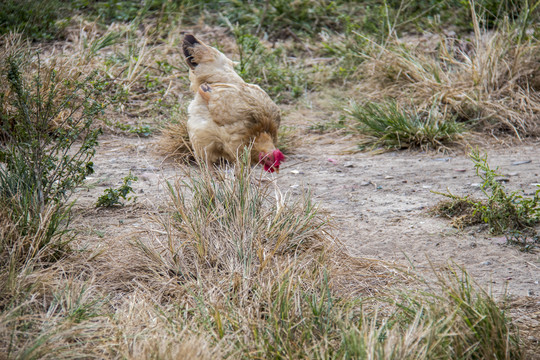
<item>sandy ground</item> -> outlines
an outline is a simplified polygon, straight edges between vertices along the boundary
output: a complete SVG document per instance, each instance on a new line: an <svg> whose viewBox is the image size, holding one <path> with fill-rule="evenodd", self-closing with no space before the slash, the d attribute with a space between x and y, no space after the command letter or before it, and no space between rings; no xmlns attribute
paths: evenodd
<svg viewBox="0 0 540 360"><path fill-rule="evenodd" d="M298 197L304 189L309 189L320 208L332 217L336 235L355 256L383 260L414 268L429 278L432 266L438 268L453 263L464 267L476 281L500 299L506 294L517 303L513 318L525 321L536 329L540 329L540 252L526 253L506 244L505 238L491 236L483 225L460 230L453 228L449 220L431 215L428 210L445 198L431 191L445 192L448 188L454 194L482 196L472 164L466 153L445 154L430 152L395 151L381 154L348 152L355 146L355 141L336 134L319 135L308 132L309 121L295 124L304 141L288 158L275 180L283 193ZM158 150L159 135L143 138L107 134L102 137L94 162L96 173L88 179L87 186L78 192L76 212L81 233L88 239L95 240L115 238L120 241L142 235L137 231L148 226L148 216L164 210L168 197L165 185L165 180L174 180L183 174L181 166L165 160ZM489 161L492 168L498 167L507 180L506 187L512 190L523 189L526 194L533 194L540 179L540 142L488 149ZM119 186L122 178L130 171L140 179L133 185L138 198L136 204L112 209L94 209L95 202L106 188ZM538 343L540 335L528 335L529 341Z"/></svg>
<svg viewBox="0 0 540 360"><path fill-rule="evenodd" d="M431 216L429 209L445 198L432 192L444 192L448 189L454 194L482 196L472 164L466 154L453 155L399 151L380 154L361 153L341 155L343 148L331 134L317 142L304 141L304 145L291 154L275 180L283 193L298 196L305 189L309 189L322 210L327 211L333 219L335 234L356 256L372 258L413 266L420 271L430 268L429 262L439 266L452 261L466 268L480 284L488 286L497 295L540 296L540 252L526 253L506 244L505 238L491 236L482 225L459 230L453 227L448 219ZM145 225L145 215L161 210L168 198L164 180L173 180L182 174L182 169L173 163L164 161L157 151L157 137L143 138L104 135L94 161L96 173L88 179L88 186L78 193L77 209L85 218L86 230L98 237L114 236ZM490 166L499 168L508 180L507 189L523 189L526 194L533 194L540 179L540 148L536 143L488 151ZM140 178L133 186L137 194L137 204L114 209L94 209L93 204L106 188L119 186L122 178L130 172ZM524 161L531 161L517 166L512 164Z"/></svg>

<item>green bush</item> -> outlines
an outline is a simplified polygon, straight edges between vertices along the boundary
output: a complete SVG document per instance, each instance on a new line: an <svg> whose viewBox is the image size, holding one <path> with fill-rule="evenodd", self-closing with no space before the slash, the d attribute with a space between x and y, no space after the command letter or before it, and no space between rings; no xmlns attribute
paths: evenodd
<svg viewBox="0 0 540 360"><path fill-rule="evenodd" d="M478 150L473 150L470 155L475 167L476 174L482 181L481 187L482 191L487 198L487 202L474 202L475 210L480 213L483 221L489 225L491 232L497 234L507 232L513 230L523 230L531 227L540 221L540 186L532 198L523 197L518 191L508 192L502 183L496 180L499 175L496 170L491 169L487 161L487 154L481 155Z"/></svg>
<svg viewBox="0 0 540 360"><path fill-rule="evenodd" d="M93 164L91 160L94 155L100 129L92 127L93 120L103 112L104 106L99 100L102 87L101 82L93 75L81 78L61 78L59 69L48 69L38 60L35 68L31 63L22 61L22 57L8 57L2 65L1 79L9 86L0 89L0 205L7 208L11 223L16 225L18 233L23 236L42 231L44 226L48 227L43 246L65 228L65 220L68 220L69 208L65 206L71 194L93 171ZM43 224L44 216L52 221ZM27 54L26 59L32 58Z"/></svg>

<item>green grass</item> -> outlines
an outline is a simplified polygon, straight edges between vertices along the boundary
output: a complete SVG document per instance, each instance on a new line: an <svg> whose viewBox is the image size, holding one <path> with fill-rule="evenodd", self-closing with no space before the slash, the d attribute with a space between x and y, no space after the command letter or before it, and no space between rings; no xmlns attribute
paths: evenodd
<svg viewBox="0 0 540 360"><path fill-rule="evenodd" d="M35 0L5 0L0 3L0 35L6 34L10 32L19 32L24 33L30 40L52 40L62 37L64 31L70 20L69 16L65 16L66 12L70 14L70 9L68 4L60 0L51 0L46 2Z"/></svg>
<svg viewBox="0 0 540 360"><path fill-rule="evenodd" d="M465 130L464 126L458 123L453 119L447 119L434 108L422 111L412 108L402 108L392 101L384 103L367 103L363 105L354 104L347 110L351 118L358 123L356 127L357 131L367 137L360 145L373 148L382 147L400 149L404 148L441 149L459 140L461 133Z"/></svg>

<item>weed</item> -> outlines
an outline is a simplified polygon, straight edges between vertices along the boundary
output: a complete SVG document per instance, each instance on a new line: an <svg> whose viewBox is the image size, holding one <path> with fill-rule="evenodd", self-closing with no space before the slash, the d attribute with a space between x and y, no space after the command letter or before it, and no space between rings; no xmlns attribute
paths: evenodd
<svg viewBox="0 0 540 360"><path fill-rule="evenodd" d="M420 111L414 108L402 109L394 102L384 103L367 103L363 105L352 104L348 112L353 119L359 122L358 131L368 137L362 145L374 147L379 146L401 149L414 147L439 149L459 139L460 133L464 131L464 127L452 119L444 119L444 115L439 113L435 107L425 111Z"/></svg>
<svg viewBox="0 0 540 360"><path fill-rule="evenodd" d="M132 182L139 180L137 177L132 175L131 171L127 176L123 178L123 183L118 189L114 189L110 188L104 190L104 194L99 197L96 203L96 207L112 207L116 205L124 206L125 204L120 201L120 197L121 198L127 201L134 200L137 198L133 196L127 196L131 193L135 193L131 186Z"/></svg>
<svg viewBox="0 0 540 360"><path fill-rule="evenodd" d="M470 156L475 168L476 174L482 181L481 188L483 193L487 199L486 201L479 201L466 197L457 196L450 193L435 193L448 197L455 203L468 202L474 209L473 215L479 214L483 222L489 225L490 232L494 234L499 234L527 230L531 231L533 226L540 221L540 186L532 198L524 197L517 191L508 193L503 184L497 180L498 174L496 169L491 169L487 161L487 154L480 155L478 149L471 151Z"/></svg>

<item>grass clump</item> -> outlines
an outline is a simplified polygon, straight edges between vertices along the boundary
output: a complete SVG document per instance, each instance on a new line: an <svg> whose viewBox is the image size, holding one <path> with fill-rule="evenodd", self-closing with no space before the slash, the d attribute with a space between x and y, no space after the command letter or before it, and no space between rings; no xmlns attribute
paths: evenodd
<svg viewBox="0 0 540 360"><path fill-rule="evenodd" d="M383 338L381 349L374 358L395 359L522 359L523 355L515 328L506 314L487 292L474 286L466 271L449 266L449 270L445 272L435 272L437 279L436 286L428 285L431 290L416 295L404 294L396 304L399 310L378 330L379 339ZM385 329L385 325L390 325L390 329Z"/></svg>
<svg viewBox="0 0 540 360"><path fill-rule="evenodd" d="M379 146L397 149L407 148L438 149L444 148L448 144L456 142L465 128L453 119L444 120L444 115L438 113L436 107L422 112L413 108L401 108L396 102L387 102L385 103L367 103L363 105L353 104L348 110L351 117L358 122L356 129L367 137L361 145L375 147Z"/></svg>
<svg viewBox="0 0 540 360"><path fill-rule="evenodd" d="M487 161L487 154L481 155L478 150L474 150L469 154L474 164L476 175L482 180L481 187L482 191L486 198L485 201L474 200L467 196L463 197L447 193L436 193L451 198L453 204L468 203L474 210L471 215L473 217L478 215L484 223L488 224L491 234L499 234L526 231L533 231L533 226L540 221L540 186L532 198L522 196L519 191L508 192L502 183L497 180L498 174L496 169L491 169Z"/></svg>
<svg viewBox="0 0 540 360"><path fill-rule="evenodd" d="M189 323L194 332L205 334L207 341L221 347L224 358L308 358L317 353L323 358L367 359L372 358L410 359L449 358L494 358L503 354L503 358L520 358L519 346L508 319L488 294L474 289L466 274L441 277L441 290L414 295L410 293L394 301L372 292L374 282L386 281L386 272L377 265L355 259L342 252L326 233L326 224L308 198L292 203L284 201L277 188L253 184L253 173L248 164L249 156L245 155L233 173L218 181L205 169L186 178L184 182L169 186L172 210L170 217L161 218L161 226L155 241L138 243L147 263L167 284L163 295L175 299L178 309L167 317L172 322Z"/></svg>

